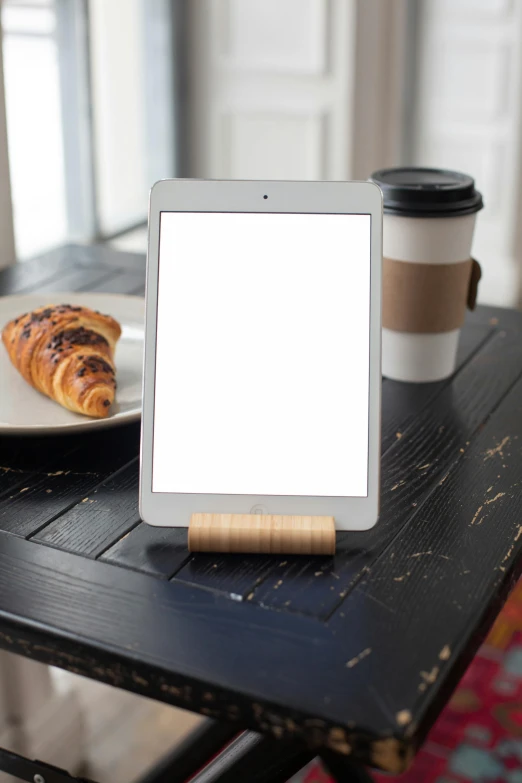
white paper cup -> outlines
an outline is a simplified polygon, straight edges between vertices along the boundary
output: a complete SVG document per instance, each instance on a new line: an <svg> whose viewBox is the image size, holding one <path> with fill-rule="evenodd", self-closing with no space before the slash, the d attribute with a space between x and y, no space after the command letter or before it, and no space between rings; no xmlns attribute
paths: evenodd
<svg viewBox="0 0 522 783"><path fill-rule="evenodd" d="M446 218L425 218L403 217L385 214L383 225L383 256L405 262L436 264L458 263L470 259L476 214ZM456 368L456 359L460 329L437 333L417 333L393 331L383 327L382 336L382 372L384 376L396 380L410 382L427 382L441 380L450 376Z"/></svg>
<svg viewBox="0 0 522 783"><path fill-rule="evenodd" d="M457 172L432 169L404 168L382 170L374 173L371 178L384 191L383 256L389 261L384 270L385 301L392 307L383 309L382 370L384 376L395 380L409 382L425 382L438 381L449 377L455 370L460 329L453 326L461 323L466 304L464 288L449 284L450 290L444 302L447 287L447 270L440 270L443 281L437 299L429 298L428 280L433 280L433 269L419 276L419 265L425 264L430 266L458 264L470 261L472 243L477 211L482 208L482 198L471 177ZM394 262L416 264L416 269L406 276L403 266ZM418 289L420 293L414 309L411 305ZM456 317L450 315L452 294ZM426 316L429 309L436 317L430 322ZM445 325L449 328L443 331L433 331ZM410 291L405 278L410 278ZM411 312L418 312L412 321ZM462 281L461 272L455 271Z"/></svg>

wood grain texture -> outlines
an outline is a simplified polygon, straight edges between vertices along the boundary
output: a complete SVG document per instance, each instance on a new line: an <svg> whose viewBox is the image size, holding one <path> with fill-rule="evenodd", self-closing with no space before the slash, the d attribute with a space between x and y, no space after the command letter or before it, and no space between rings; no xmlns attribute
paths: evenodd
<svg viewBox="0 0 522 783"><path fill-rule="evenodd" d="M496 329L513 329L517 331L521 329L521 321L520 310L503 308L494 306L482 305L475 310L467 313L466 328L470 326L488 324Z"/></svg>
<svg viewBox="0 0 522 783"><path fill-rule="evenodd" d="M116 274L112 271L105 270L102 272L98 268L88 269L84 269L72 267L50 280L44 282L38 286L36 293L51 297L48 301L42 302L43 304L52 303L52 294L55 292L72 291L78 292L87 290L91 287L104 281L108 281Z"/></svg>
<svg viewBox="0 0 522 783"><path fill-rule="evenodd" d="M155 527L144 523L140 523L101 555L101 560L163 578L171 578L189 558L187 543L187 528L169 528ZM137 509L137 493L135 499Z"/></svg>
<svg viewBox="0 0 522 783"><path fill-rule="evenodd" d="M3 438L0 448L0 460L5 470L0 474L0 494L3 486L2 476L11 476L13 471L24 471L16 474L22 478L16 485L16 491L0 499L0 529L24 537L32 535L83 500L94 488L136 456L139 445L139 425L132 425L119 432L118 449L114 448L113 431L107 430L83 435L79 445L77 437L25 439ZM137 485L132 496L137 510Z"/></svg>
<svg viewBox="0 0 522 783"><path fill-rule="evenodd" d="M434 383L420 383L410 384L384 379L382 399L382 420L381 453L384 454L400 438L410 426L415 426L416 419L423 409L432 403L446 386L452 384L453 378ZM486 324L475 324L470 326L462 331L459 343L456 367L460 370L485 343L489 339L493 337L495 331L493 326Z"/></svg>
<svg viewBox="0 0 522 783"><path fill-rule="evenodd" d="M304 613L321 617L326 616L346 593L378 549L371 549L375 534L379 540L382 521L375 530L362 533L337 534L337 554L334 560L329 557L320 558L286 557L282 568L277 563L272 570L257 562L245 561L244 568L228 556L213 558L210 569L205 562L201 566L197 555L176 574L176 578L194 583L201 578L206 588L238 594L238 581L244 594L264 607ZM383 385L383 422L382 445L383 450L400 440L410 427L415 428L415 417L428 408L445 389L449 383L411 385L387 381ZM468 398L468 383L484 384L487 378L489 355L497 356L499 364L491 369L496 374L502 363L497 342L489 349L486 344L489 338L493 339L495 332L488 319L487 323L473 327L460 348L460 361L464 364L480 349L486 350L484 366L480 379L470 369L459 387L464 401ZM485 417L498 398L497 389L493 387L491 399L487 399L483 411ZM447 391L439 409L444 410L452 394ZM256 576L249 589L245 583L249 571ZM398 501L397 510L407 515L408 506ZM505 386L500 378L500 394L510 385L509 377ZM409 441L409 435L401 447L400 455ZM430 430L437 436L440 424ZM467 437L462 437L458 445L465 444ZM387 424L388 416L393 422L391 427ZM437 454L438 440L432 452ZM401 438L395 437L399 427ZM394 481L390 489L398 482Z"/></svg>
<svg viewBox="0 0 522 783"><path fill-rule="evenodd" d="M97 292L119 294L134 295L137 291L141 295L144 291L145 280L144 273L129 271L117 271L109 278L105 278L89 285L88 292Z"/></svg>
<svg viewBox="0 0 522 783"><path fill-rule="evenodd" d="M117 429L117 448L114 447L114 430L101 429L83 433L81 437L73 433L51 437L28 437L4 436L0 437L0 464L24 473L31 471L46 473L52 468L65 471L74 469L75 472L93 473L98 474L106 470L118 470L124 460L124 464L136 457L139 450L140 434L140 424L137 422Z"/></svg>
<svg viewBox="0 0 522 783"><path fill-rule="evenodd" d="M333 517L325 516L302 516L194 513L190 521L188 535L189 550L193 552L211 552L316 555L331 555L335 553L335 523Z"/></svg>
<svg viewBox="0 0 522 783"><path fill-rule="evenodd" d="M327 627L309 618L289 618L283 613L267 612L246 602L228 600L206 591L154 578L1 534L0 559L0 645L96 679L215 717L219 717L280 736L304 738L310 742L334 745L346 734L342 726L331 726L318 707L325 684L314 679L319 672L331 682L336 678L334 663L339 652ZM288 677L272 677L284 660L291 664ZM27 623L11 622L14 616L27 616ZM310 675L312 682L296 689ZM277 694L273 704L266 696Z"/></svg>
<svg viewBox="0 0 522 783"><path fill-rule="evenodd" d="M26 486L18 486L12 495L6 496L0 504L0 529L23 537L28 536L81 500L87 491L94 488L99 482L100 476L96 474L91 475L73 473L65 471L51 471L46 475L37 477L34 482L27 482Z"/></svg>
<svg viewBox="0 0 522 783"><path fill-rule="evenodd" d="M44 528L34 534L32 539L68 551L75 551L94 558L112 545L119 538L140 522L136 491L138 483L139 465L136 458L128 465L97 486L67 511L59 516Z"/></svg>
<svg viewBox="0 0 522 783"><path fill-rule="evenodd" d="M427 502L417 508L416 513L383 553L368 569L363 578L330 619L330 626L341 634L349 660L353 660L363 650L370 649L379 655L379 678L389 676L386 690L375 688L377 699L385 693L384 714L387 705L402 706L412 716L409 731L423 737L428 725L422 721L431 711L441 709L483 638L522 568L522 472L522 381L518 381L472 444L460 456L451 473L436 485ZM375 661L357 661L357 677L366 682ZM365 609L365 623L354 627L363 605ZM380 656L385 649L390 658L387 665Z"/></svg>
<svg viewBox="0 0 522 783"><path fill-rule="evenodd" d="M0 275L0 295L28 293L37 290L39 286L49 281L58 279L65 273L66 269L84 268L89 269L97 269L101 277L107 275L107 267L92 257L90 262L86 259L82 261L69 259L65 265L63 255L55 253L50 257L46 256L16 264L2 271Z"/></svg>
<svg viewBox="0 0 522 783"><path fill-rule="evenodd" d="M18 469L14 469L6 465L0 465L0 501L6 496L10 495L14 489L20 487L28 481L32 481L32 471L26 471Z"/></svg>
<svg viewBox="0 0 522 783"><path fill-rule="evenodd" d="M43 266L57 264L61 270L65 270L71 265L88 267L97 266L106 269L132 270L144 273L146 260L145 254L130 252L121 252L105 244L79 245L70 243L50 250L29 263L37 263Z"/></svg>
<svg viewBox="0 0 522 783"><path fill-rule="evenodd" d="M468 316L461 343L459 373L444 383L414 387L386 381L383 386L383 488L381 521L371 531L339 534L336 557L188 554L185 531L153 528L136 522L138 425L80 437L0 440L0 517L12 533L0 532L0 646L150 697L284 738L293 737L395 772L400 771L429 729L520 570L522 549L520 477L522 473L522 315L513 311L482 307ZM100 248L76 248L70 245L27 266L27 276L0 273L0 291L29 290L73 267L93 266L75 280L79 286L111 287L141 285L145 259ZM56 480L57 500L45 500L47 481ZM99 509L93 515L78 500L94 496Z"/></svg>
<svg viewBox="0 0 522 783"><path fill-rule="evenodd" d="M223 558L215 554L193 554L187 561L175 574L174 579L180 583L205 589L228 596L234 600L252 600L254 593L255 587L277 568L277 563L286 563L285 555L275 559L273 555L251 554L228 554L225 563Z"/></svg>
<svg viewBox="0 0 522 783"><path fill-rule="evenodd" d="M86 290L86 286L92 286L96 290L119 293L132 293L143 288L145 277L145 257L141 254L119 252L105 246L91 246L67 245L52 250L32 260L1 270L0 279L0 295L16 294L36 292L40 290ZM126 292L127 283L120 288L110 282L113 278L120 279L120 273L129 280L133 276L135 284ZM102 280L107 280L107 287L103 288Z"/></svg>
<svg viewBox="0 0 522 783"><path fill-rule="evenodd" d="M497 333L454 379L451 385L442 387L435 400L421 411L415 422L382 458L381 514L378 524L368 531L337 534L337 555L320 563L313 557L307 563L304 558L288 557L285 569L278 569L254 589L252 601L265 607L307 614L326 619L362 576L366 569L395 536L425 497L429 495L434 484L444 476L480 427L522 372L522 341L517 333ZM402 384L387 383L383 387L383 397L389 394L402 395ZM227 560L215 560L223 579Z"/></svg>

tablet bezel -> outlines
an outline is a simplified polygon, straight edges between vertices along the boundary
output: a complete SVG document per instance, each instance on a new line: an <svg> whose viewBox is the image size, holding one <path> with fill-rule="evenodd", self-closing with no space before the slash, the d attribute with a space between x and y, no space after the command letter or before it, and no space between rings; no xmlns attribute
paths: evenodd
<svg viewBox="0 0 522 783"><path fill-rule="evenodd" d="M156 526L187 527L193 512L290 514L295 515L333 515L338 530L366 530L376 523L379 511L380 465L381 355L382 218L382 195L378 186L368 182L252 181L186 180L160 180L151 190L149 206L149 233L146 296L146 321L140 471L140 513L143 521ZM199 212L307 213L371 214L370 320L369 446L368 453L368 495L364 497L335 497L152 493L152 484L157 297L158 293L160 213L174 211Z"/></svg>

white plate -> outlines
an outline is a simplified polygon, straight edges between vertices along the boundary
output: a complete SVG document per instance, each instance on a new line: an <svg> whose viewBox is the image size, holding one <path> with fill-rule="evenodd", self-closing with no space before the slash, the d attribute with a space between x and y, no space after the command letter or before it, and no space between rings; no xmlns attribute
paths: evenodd
<svg viewBox="0 0 522 783"><path fill-rule="evenodd" d="M0 297L0 332L11 319L44 305L66 303L85 306L110 315L121 323L122 334L117 346L115 355L117 386L116 400L107 419L95 419L71 412L31 387L13 366L0 339L0 434L31 434L36 435L111 427L139 419L141 414L142 371L144 336L144 300L140 297L85 292L87 293L50 293Z"/></svg>

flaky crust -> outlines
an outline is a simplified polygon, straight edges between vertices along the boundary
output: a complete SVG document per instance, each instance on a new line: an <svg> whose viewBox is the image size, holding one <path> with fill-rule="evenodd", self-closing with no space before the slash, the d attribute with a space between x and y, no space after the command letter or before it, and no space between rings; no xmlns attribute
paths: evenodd
<svg viewBox="0 0 522 783"><path fill-rule="evenodd" d="M5 326L2 333L2 339L12 362L28 383L69 410L93 417L106 418L114 401L116 388L114 358L115 345L121 334L120 324L111 317L85 307L63 304L43 307L14 319Z"/></svg>

